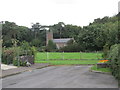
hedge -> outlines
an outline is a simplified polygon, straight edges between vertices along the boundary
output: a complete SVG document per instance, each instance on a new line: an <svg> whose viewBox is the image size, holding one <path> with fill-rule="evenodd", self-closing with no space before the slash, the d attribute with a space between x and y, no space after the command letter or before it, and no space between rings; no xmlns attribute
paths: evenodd
<svg viewBox="0 0 120 90"><path fill-rule="evenodd" d="M108 59L111 61L109 62L112 73L115 77L117 80L118 78L119 85L120 87L120 44L116 44L112 46L111 45L110 51L108 53Z"/></svg>

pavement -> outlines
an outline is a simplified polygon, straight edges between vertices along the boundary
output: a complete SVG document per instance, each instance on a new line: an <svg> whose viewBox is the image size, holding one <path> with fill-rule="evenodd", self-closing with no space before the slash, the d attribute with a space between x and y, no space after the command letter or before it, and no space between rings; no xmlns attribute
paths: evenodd
<svg viewBox="0 0 120 90"><path fill-rule="evenodd" d="M50 66L45 68L39 69L34 70L30 71L15 75L3 78L2 80L3 84L3 88L118 88L118 84L114 77L112 75L99 73L90 72L89 69L92 66L85 66L81 65L83 66Z"/></svg>
<svg viewBox="0 0 120 90"><path fill-rule="evenodd" d="M2 74L0 74L0 77L3 77L1 78L5 77L18 74L23 72L30 71L41 68L48 66L50 64L44 63L39 63L41 64L35 63L37 64L34 64L29 67L18 67L12 66L4 65L4 67L2 67Z"/></svg>
<svg viewBox="0 0 120 90"><path fill-rule="evenodd" d="M18 67L10 65L1 64L1 68L2 70L6 70L16 68Z"/></svg>

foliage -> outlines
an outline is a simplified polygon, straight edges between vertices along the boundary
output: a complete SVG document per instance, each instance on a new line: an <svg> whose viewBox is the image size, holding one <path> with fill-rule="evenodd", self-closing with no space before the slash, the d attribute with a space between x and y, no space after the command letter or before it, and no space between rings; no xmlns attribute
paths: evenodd
<svg viewBox="0 0 120 90"><path fill-rule="evenodd" d="M77 39L76 40L79 45L84 49L84 51L86 50L91 51L95 51L102 50L105 45L108 44L109 46L109 47L117 43L118 41L117 35L118 33L118 21L116 16L110 18L106 17L105 17L101 19L95 19L93 23L92 23L88 26L83 27L82 31L79 34Z"/></svg>
<svg viewBox="0 0 120 90"><path fill-rule="evenodd" d="M78 44L76 43L72 43L74 44L68 44L68 45L61 48L60 49L59 51L70 52L79 52L80 51L79 48L80 48Z"/></svg>
<svg viewBox="0 0 120 90"><path fill-rule="evenodd" d="M12 64L16 65L15 62L16 64L16 60L18 60L19 56L28 55L35 55L35 54L37 51L35 47L33 46L34 47L30 47L28 43L26 42L23 43L23 41L21 47L14 47L6 48L4 47L2 51L2 63L7 64ZM24 63L20 61L20 63L19 61L20 65L24 64Z"/></svg>
<svg viewBox="0 0 120 90"><path fill-rule="evenodd" d="M65 25L63 22L59 22L58 24L53 24L55 25L51 26L52 28L50 29L52 29L54 33L52 34L54 34L54 38L61 38L59 37L64 38L76 38L77 36L77 35L81 32L79 31L83 29L79 26L71 25L67 24L69 25ZM63 24L64 26L65 27L62 26Z"/></svg>
<svg viewBox="0 0 120 90"><path fill-rule="evenodd" d="M11 47L13 48L3 48L2 55L2 63L7 64L12 64L14 59L17 58L14 56L17 56L17 51L18 53L19 48L15 48Z"/></svg>
<svg viewBox="0 0 120 90"><path fill-rule="evenodd" d="M67 45L71 45L74 44L74 40L72 39L68 41L67 44Z"/></svg>
<svg viewBox="0 0 120 90"><path fill-rule="evenodd" d="M112 46L111 46L110 50L108 54L108 60L110 60L110 62L109 62L112 72L112 73L115 77L116 78L119 80L119 86L120 84L120 44L116 44Z"/></svg>
<svg viewBox="0 0 120 90"><path fill-rule="evenodd" d="M29 43L25 41L24 40L21 44L20 49L21 47L21 52L20 50L21 54L22 55L33 55L35 53L31 50L33 49L31 48Z"/></svg>
<svg viewBox="0 0 120 90"><path fill-rule="evenodd" d="M13 46L12 39L14 39L19 41L17 44L19 47L21 42L25 41L31 44L30 45L30 46L34 46L40 48L46 45L46 31L42 28L48 27L53 31L54 37L55 38L74 38L76 45L72 45L71 44L71 49L73 46L76 48L78 48L77 51L99 51L103 50L104 47L107 43L109 46L109 47L119 42L119 39L118 39L120 35L118 33L118 23L120 22L118 19L118 15L111 17L107 17L99 18L95 19L93 23L91 23L87 26L82 27L70 24L64 24L64 22L60 22L56 24L49 26L45 26L41 25L38 23L33 24L32 27L33 28L29 28L24 26L19 26L14 23L15 22L11 22L5 21L3 24L3 48L4 46L8 47L12 47ZM70 48L70 46L68 47L64 47L66 48Z"/></svg>
<svg viewBox="0 0 120 90"><path fill-rule="evenodd" d="M29 41L29 39L31 39L29 31L30 33L30 31L27 27L21 26L16 25L14 22L10 22L6 21L3 23L2 31L3 39L3 46L10 47L13 45L12 40L12 39L16 39L20 41L27 40L25 41Z"/></svg>
<svg viewBox="0 0 120 90"><path fill-rule="evenodd" d="M26 62L18 61L19 60L14 60L13 63L14 66L26 66Z"/></svg>
<svg viewBox="0 0 120 90"><path fill-rule="evenodd" d="M28 42L24 41L21 43L21 48L24 50L29 50L30 48L30 46Z"/></svg>
<svg viewBox="0 0 120 90"><path fill-rule="evenodd" d="M50 41L49 39L48 44L46 47L46 51L56 51L57 48L55 43L51 40Z"/></svg>
<svg viewBox="0 0 120 90"><path fill-rule="evenodd" d="M36 47L32 46L31 49L32 55L35 55L37 52L38 51Z"/></svg>
<svg viewBox="0 0 120 90"><path fill-rule="evenodd" d="M41 46L41 40L37 39L33 39L31 43L32 46L39 47Z"/></svg>
<svg viewBox="0 0 120 90"><path fill-rule="evenodd" d="M103 47L103 55L102 55L104 59L106 59L110 48L108 44L105 44Z"/></svg>

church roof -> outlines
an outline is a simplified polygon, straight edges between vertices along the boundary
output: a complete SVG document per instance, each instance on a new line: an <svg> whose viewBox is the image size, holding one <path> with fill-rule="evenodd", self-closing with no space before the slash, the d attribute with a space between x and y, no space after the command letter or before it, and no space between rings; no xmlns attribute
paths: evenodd
<svg viewBox="0 0 120 90"><path fill-rule="evenodd" d="M70 40L74 38L63 38L61 39L53 39L53 42L56 43L66 43Z"/></svg>

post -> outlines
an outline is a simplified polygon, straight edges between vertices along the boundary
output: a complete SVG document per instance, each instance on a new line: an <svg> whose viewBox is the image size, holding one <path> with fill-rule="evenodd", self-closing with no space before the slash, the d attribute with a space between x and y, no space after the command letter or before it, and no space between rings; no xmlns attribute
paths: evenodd
<svg viewBox="0 0 120 90"><path fill-rule="evenodd" d="M63 52L63 61L64 59L64 50Z"/></svg>
<svg viewBox="0 0 120 90"><path fill-rule="evenodd" d="M99 60L99 58L98 51L97 52L97 56Z"/></svg>
<svg viewBox="0 0 120 90"><path fill-rule="evenodd" d="M46 51L47 61L48 59L48 55Z"/></svg>
<svg viewBox="0 0 120 90"><path fill-rule="evenodd" d="M97 59L98 59L98 56L97 51L95 51Z"/></svg>
<svg viewBox="0 0 120 90"><path fill-rule="evenodd" d="M18 66L20 66L19 57L19 49L17 52L17 57L18 61L17 59L18 63Z"/></svg>
<svg viewBox="0 0 120 90"><path fill-rule="evenodd" d="M81 59L81 56L80 57Z"/></svg>
<svg viewBox="0 0 120 90"><path fill-rule="evenodd" d="M48 59L49 57L48 53L49 54L47 51L47 60L50 60Z"/></svg>
<svg viewBox="0 0 120 90"><path fill-rule="evenodd" d="M81 54L82 54L80 50L80 60L82 59L82 55Z"/></svg>

